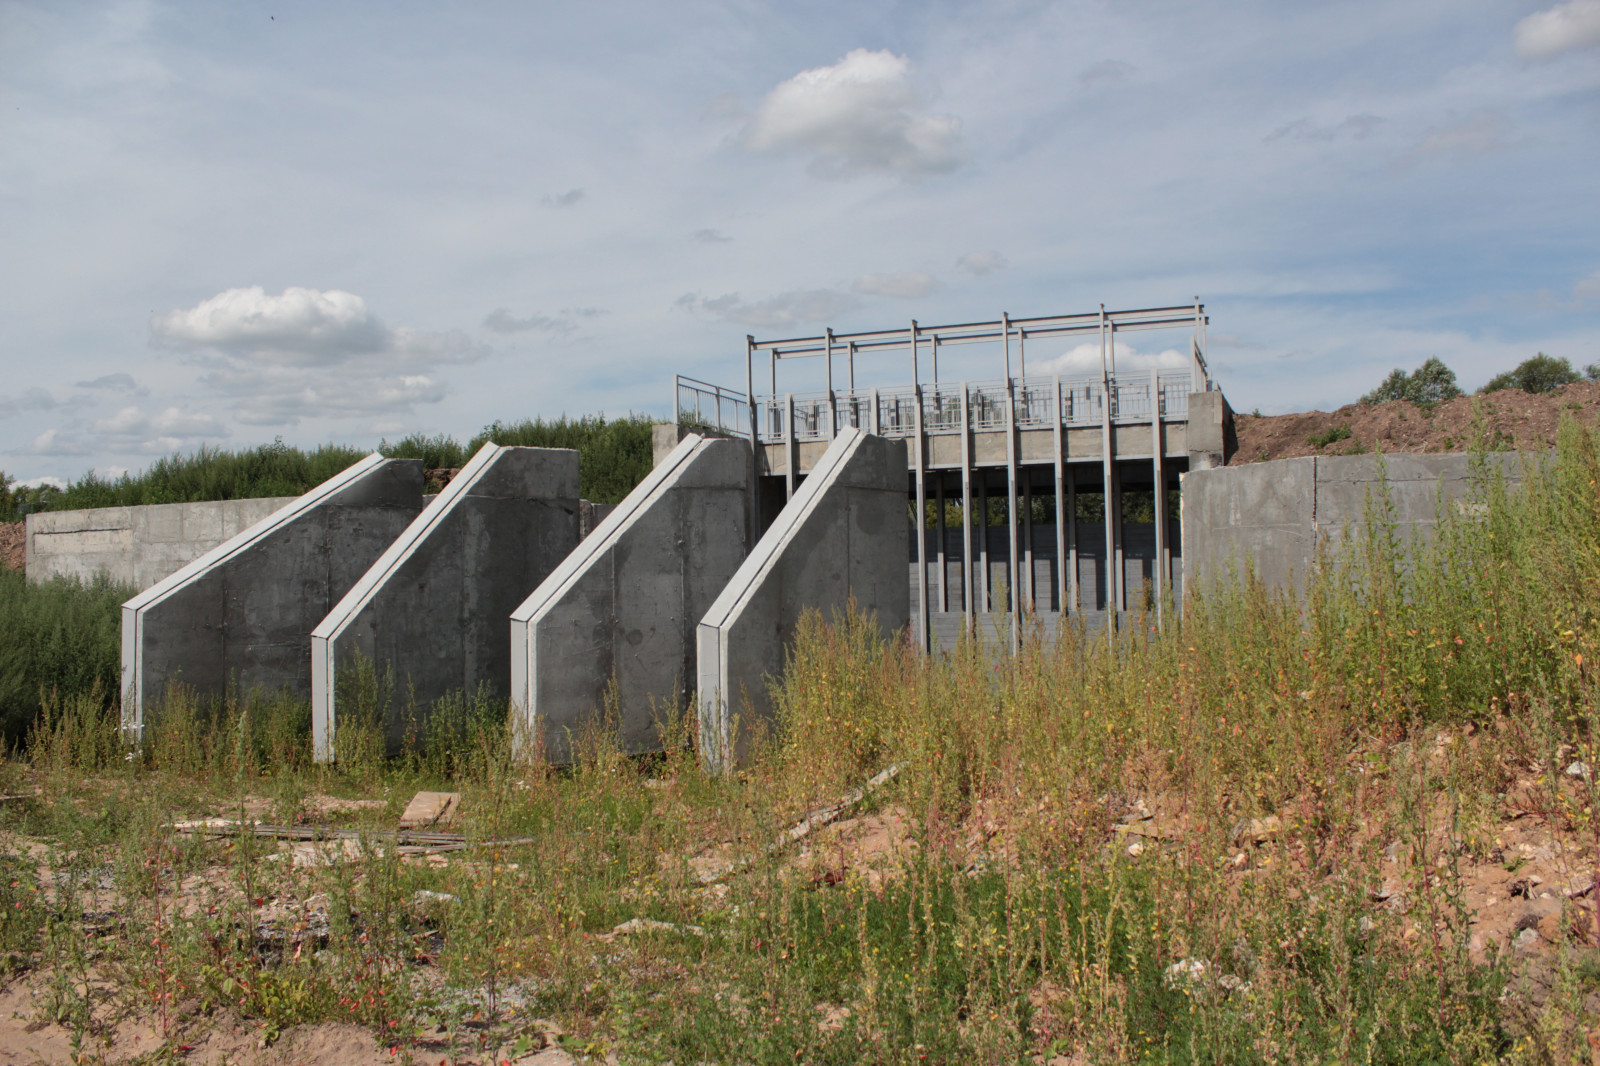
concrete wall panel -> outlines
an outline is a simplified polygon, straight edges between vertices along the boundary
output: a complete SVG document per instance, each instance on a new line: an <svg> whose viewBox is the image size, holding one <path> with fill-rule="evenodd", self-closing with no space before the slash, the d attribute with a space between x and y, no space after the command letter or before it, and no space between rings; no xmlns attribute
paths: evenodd
<svg viewBox="0 0 1600 1066"><path fill-rule="evenodd" d="M33 514L26 517L25 567L30 580L40 582L60 575L88 581L101 573L112 580L144 591L226 541L295 501L294 497L84 509Z"/></svg>
<svg viewBox="0 0 1600 1066"><path fill-rule="evenodd" d="M620 744L630 753L661 749L656 714L682 705L695 677L695 626L745 558L751 470L748 444L687 434L578 549L569 556L511 616L512 693L528 739L539 738L553 761L568 760L568 738L603 707L614 680Z"/></svg>
<svg viewBox="0 0 1600 1066"><path fill-rule="evenodd" d="M906 561L906 441L872 437L856 429L843 430L701 620L697 632L698 694L702 751L710 764L724 768L742 756L753 722L772 718L767 685L780 674L799 619L808 608L830 615L841 612L853 594L862 610L874 613L887 634L909 624L910 584Z"/></svg>
<svg viewBox="0 0 1600 1066"><path fill-rule="evenodd" d="M485 445L368 569L311 633L314 749L318 760L332 759L337 714L337 674L361 656L382 672L392 667L399 693L413 694L424 713L437 700L457 690L472 695L482 686L500 698L510 692L510 647L507 622L512 611L571 551L579 539L578 456L574 450ZM391 749L399 746L406 726L393 707L386 728Z"/></svg>
<svg viewBox="0 0 1600 1066"><path fill-rule="evenodd" d="M386 460L374 454L212 549L122 605L122 671L124 726L141 729L146 712L174 681L206 694L221 694L232 684L242 691L287 689L304 698L311 686L310 631L422 507L422 465L416 460ZM205 538L226 526L223 512L209 508L206 520L192 522L197 505L174 505L178 508L124 508L133 512L160 510L156 520Z"/></svg>

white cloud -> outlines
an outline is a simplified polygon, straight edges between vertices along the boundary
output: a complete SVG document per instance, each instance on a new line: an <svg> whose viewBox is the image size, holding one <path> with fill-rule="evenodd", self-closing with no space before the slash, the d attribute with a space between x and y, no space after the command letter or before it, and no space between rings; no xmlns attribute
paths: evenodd
<svg viewBox="0 0 1600 1066"><path fill-rule="evenodd" d="M1031 358L1028 367L1028 375L1059 375L1066 377L1099 376L1102 368L1100 344L1096 341L1081 344L1055 357L1035 363ZM1190 357L1181 350L1170 348L1151 353L1145 353L1118 339L1114 342L1115 368L1119 374L1156 369L1181 369L1191 366Z"/></svg>
<svg viewBox="0 0 1600 1066"><path fill-rule="evenodd" d="M1577 302L1582 303L1600 300L1600 270L1579 281L1574 285L1574 296Z"/></svg>
<svg viewBox="0 0 1600 1066"><path fill-rule="evenodd" d="M1005 268L1008 264L1006 258L998 251L970 252L959 257L956 264L958 268L975 276L981 276Z"/></svg>
<svg viewBox="0 0 1600 1066"><path fill-rule="evenodd" d="M948 172L958 167L967 159L959 117L927 114L927 102L911 81L909 59L886 51L853 50L835 65L803 71L779 85L767 95L739 137L747 149L762 151L796 150L811 156L810 171L819 177L846 178L877 172L913 177Z"/></svg>
<svg viewBox="0 0 1600 1066"><path fill-rule="evenodd" d="M1518 22L1514 30L1516 52L1526 58L1547 58L1567 51L1600 45L1600 0L1568 0L1548 10L1530 15Z"/></svg>
<svg viewBox="0 0 1600 1066"><path fill-rule="evenodd" d="M585 196L585 190L581 188L574 188L562 193L544 196L543 203L547 206L559 208L565 208L574 206L583 200Z"/></svg>
<svg viewBox="0 0 1600 1066"><path fill-rule="evenodd" d="M910 299L926 296L941 289L942 285L938 280L923 272L915 271L897 274L869 274L856 279L851 289L858 294Z"/></svg>
<svg viewBox="0 0 1600 1066"><path fill-rule="evenodd" d="M67 480L52 476L40 476L16 482L14 487L21 488L38 488L47 486L63 492L67 487Z"/></svg>
<svg viewBox="0 0 1600 1066"><path fill-rule="evenodd" d="M761 301L744 301L737 292L709 298L691 293L679 298L675 305L688 310L705 312L728 321L750 326L766 328L786 327L808 322L823 322L861 308L861 301L850 295L832 290L795 290L778 294Z"/></svg>
<svg viewBox="0 0 1600 1066"><path fill-rule="evenodd" d="M199 381L235 403L232 414L241 422L258 425L293 425L303 417L344 417L412 412L417 404L439 402L447 389L432 376L440 367L476 361L487 353L459 330L437 333L404 326L390 329L369 312L362 297L343 291L290 288L275 297L256 287L228 290L186 311L175 311L151 320L154 341L192 352L207 369ZM537 328L511 318L508 311L503 319L517 328ZM492 313L486 325L498 320Z"/></svg>
<svg viewBox="0 0 1600 1066"><path fill-rule="evenodd" d="M93 449L93 445L78 434L63 431L56 428L50 428L33 439L28 450L32 455L67 456L89 454Z"/></svg>
<svg viewBox="0 0 1600 1066"><path fill-rule="evenodd" d="M168 451L201 440L227 438L231 433L220 421L211 415L186 411L174 406L154 414L147 414L138 406L126 406L108 418L96 421L91 429L119 449L143 451Z"/></svg>

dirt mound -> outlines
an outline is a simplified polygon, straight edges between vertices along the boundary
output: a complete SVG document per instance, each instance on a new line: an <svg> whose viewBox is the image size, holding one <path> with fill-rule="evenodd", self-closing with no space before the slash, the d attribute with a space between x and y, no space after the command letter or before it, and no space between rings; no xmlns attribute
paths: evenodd
<svg viewBox="0 0 1600 1066"><path fill-rule="evenodd" d="M0 523L0 567L22 571L25 564L25 524L20 521L12 523Z"/></svg>
<svg viewBox="0 0 1600 1066"><path fill-rule="evenodd" d="M1330 412L1314 411L1273 416L1237 414L1235 420L1239 446L1228 465L1300 456L1356 454L1367 452L1462 452L1481 445L1492 449L1543 450L1553 448L1562 415L1571 414L1588 425L1600 421L1600 383L1585 382L1564 386L1546 394L1532 394L1517 390L1504 390L1480 397L1464 396L1426 411L1402 400L1372 405L1350 404Z"/></svg>

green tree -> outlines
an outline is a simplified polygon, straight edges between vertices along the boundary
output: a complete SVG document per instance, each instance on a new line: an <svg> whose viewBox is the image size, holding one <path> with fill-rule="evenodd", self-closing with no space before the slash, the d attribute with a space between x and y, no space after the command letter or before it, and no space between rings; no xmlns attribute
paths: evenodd
<svg viewBox="0 0 1600 1066"><path fill-rule="evenodd" d="M1561 386L1579 381L1580 377L1567 359L1553 357L1542 352L1518 365L1515 369L1495 376L1479 390L1480 394L1489 393L1506 389L1518 389L1531 393L1547 393Z"/></svg>
<svg viewBox="0 0 1600 1066"><path fill-rule="evenodd" d="M1429 407L1456 398L1462 394L1454 373L1438 357L1430 357L1411 374L1397 368L1374 390L1361 398L1361 404L1374 404L1400 400L1422 407Z"/></svg>

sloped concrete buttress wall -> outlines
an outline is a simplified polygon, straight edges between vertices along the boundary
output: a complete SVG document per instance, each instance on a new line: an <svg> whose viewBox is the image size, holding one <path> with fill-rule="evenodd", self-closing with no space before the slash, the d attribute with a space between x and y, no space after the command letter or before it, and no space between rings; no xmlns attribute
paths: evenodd
<svg viewBox="0 0 1600 1066"><path fill-rule="evenodd" d="M704 757L713 768L724 769L741 759L754 721L772 718L767 685L780 674L799 619L807 609L817 609L826 617L841 614L853 594L861 610L874 614L887 635L909 623L910 581L905 559L908 517L906 441L875 437L847 428L837 437L698 624L697 663L700 734Z"/></svg>
<svg viewBox="0 0 1600 1066"><path fill-rule="evenodd" d="M232 684L240 691L288 689L304 699L311 691L310 632L422 508L423 468L417 460L386 460L375 453L215 548L122 605L122 645L123 727L138 731L147 711L173 681L207 694L221 694Z"/></svg>
<svg viewBox="0 0 1600 1066"><path fill-rule="evenodd" d="M751 455L748 444L690 435L683 439L511 616L512 694L523 743L542 743L546 756L561 763L569 758L569 739L614 696L620 744L629 753L661 750L658 716L681 707L695 680L695 627L745 558Z"/></svg>
<svg viewBox="0 0 1600 1066"><path fill-rule="evenodd" d="M506 698L510 683L509 615L579 542L578 453L572 450L485 445L379 558L311 633L313 728L314 753L319 760L332 760L337 720L338 674L362 657L382 675L392 668L396 698L390 702L386 731L391 750L400 744L407 724L400 719L401 703L413 696L423 714L439 699L457 690L471 697L483 686L492 697Z"/></svg>

